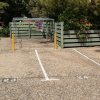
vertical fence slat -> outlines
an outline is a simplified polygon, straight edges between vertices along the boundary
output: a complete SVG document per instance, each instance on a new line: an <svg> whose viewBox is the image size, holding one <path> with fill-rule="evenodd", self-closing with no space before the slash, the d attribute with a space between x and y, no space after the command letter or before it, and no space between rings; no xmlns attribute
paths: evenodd
<svg viewBox="0 0 100 100"><path fill-rule="evenodd" d="M53 38L54 38L54 34L52 34L53 31L53 22L51 22L51 33L52 37L51 35L52 39L52 41L54 41Z"/></svg>
<svg viewBox="0 0 100 100"><path fill-rule="evenodd" d="M61 22L61 48L65 47L64 46L63 41L63 26L64 22Z"/></svg>
<svg viewBox="0 0 100 100"><path fill-rule="evenodd" d="M30 27L30 21L29 24L29 31L28 35L29 33L29 38L31 38L31 34Z"/></svg>
<svg viewBox="0 0 100 100"><path fill-rule="evenodd" d="M51 41L51 28L50 30L51 26L50 28L51 23L49 22L48 21L49 26L48 24L48 31L49 29L48 33L48 37Z"/></svg>

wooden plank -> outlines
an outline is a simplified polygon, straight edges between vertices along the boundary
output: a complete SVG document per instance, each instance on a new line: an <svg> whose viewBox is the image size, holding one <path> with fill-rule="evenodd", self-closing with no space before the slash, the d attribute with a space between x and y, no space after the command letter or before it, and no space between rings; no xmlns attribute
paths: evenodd
<svg viewBox="0 0 100 100"><path fill-rule="evenodd" d="M64 38L79 38L78 35L64 35ZM88 34L85 36L90 37L100 37L100 34Z"/></svg>
<svg viewBox="0 0 100 100"><path fill-rule="evenodd" d="M56 26L56 29L60 29L61 31L61 26Z"/></svg>
<svg viewBox="0 0 100 100"><path fill-rule="evenodd" d="M31 34L30 27L30 22L29 24L29 38L31 38Z"/></svg>
<svg viewBox="0 0 100 100"><path fill-rule="evenodd" d="M46 35L41 36L43 35L37 36L31 35L31 37L41 37L46 38Z"/></svg>
<svg viewBox="0 0 100 100"><path fill-rule="evenodd" d="M89 38L84 40L82 41L84 42L91 42L96 41L100 41L100 38ZM71 42L82 42L81 40L77 39L64 39L64 42L68 42L66 43Z"/></svg>
<svg viewBox="0 0 100 100"><path fill-rule="evenodd" d="M40 30L31 30L31 32L37 32L42 33Z"/></svg>
<svg viewBox="0 0 100 100"><path fill-rule="evenodd" d="M25 34L29 35L29 33L24 33L20 32L22 33L12 33L14 34L18 34L20 35L23 34L21 35Z"/></svg>
<svg viewBox="0 0 100 100"><path fill-rule="evenodd" d="M11 24L11 27L20 26L24 26L29 25L29 24L16 24L12 26ZM34 27L35 27L35 24L30 24L31 25L29 26Z"/></svg>
<svg viewBox="0 0 100 100"><path fill-rule="evenodd" d="M42 34L32 34L30 35L38 36L42 36Z"/></svg>
<svg viewBox="0 0 100 100"><path fill-rule="evenodd" d="M10 29L15 31L16 30L29 30L29 28L22 28L18 27L20 28L12 28Z"/></svg>
<svg viewBox="0 0 100 100"><path fill-rule="evenodd" d="M61 42L61 38L57 38L56 40Z"/></svg>
<svg viewBox="0 0 100 100"><path fill-rule="evenodd" d="M31 31L31 34L44 34L41 32L35 31Z"/></svg>
<svg viewBox="0 0 100 100"><path fill-rule="evenodd" d="M31 38L43 38L43 36L31 36Z"/></svg>
<svg viewBox="0 0 100 100"><path fill-rule="evenodd" d="M14 23L19 24L29 24L29 22L16 22ZM10 24L13 24L14 22L10 22ZM34 23L32 22L30 22L30 23Z"/></svg>
<svg viewBox="0 0 100 100"><path fill-rule="evenodd" d="M30 30L35 30L36 32L36 28L35 27L31 27Z"/></svg>
<svg viewBox="0 0 100 100"><path fill-rule="evenodd" d="M42 36L42 34L32 34L30 35L38 36Z"/></svg>
<svg viewBox="0 0 100 100"><path fill-rule="evenodd" d="M10 25L15 25L13 24L18 25L29 24L29 23L33 25L34 24L36 23L34 22L20 22L12 23L11 21Z"/></svg>
<svg viewBox="0 0 100 100"><path fill-rule="evenodd" d="M100 33L100 30L89 30L85 32L81 31L79 32L82 33ZM64 34L75 34L75 30L70 30L68 31L64 31Z"/></svg>
<svg viewBox="0 0 100 100"><path fill-rule="evenodd" d="M56 34L57 37L61 37L61 34Z"/></svg>
<svg viewBox="0 0 100 100"><path fill-rule="evenodd" d="M11 38L12 33L11 35L11 29L9 27L10 33L10 40Z"/></svg>
<svg viewBox="0 0 100 100"><path fill-rule="evenodd" d="M29 34L28 36L20 36L16 37L16 39L23 38L29 38ZM45 38L42 36L31 36L31 38ZM11 39L12 39L12 38L11 37Z"/></svg>
<svg viewBox="0 0 100 100"><path fill-rule="evenodd" d="M21 36L20 37L16 37L16 39L25 38L29 38L29 36L23 36L25 37Z"/></svg>
<svg viewBox="0 0 100 100"><path fill-rule="evenodd" d="M61 25L62 22L56 22L58 27L58 25ZM64 24L65 23L62 24L63 26Z"/></svg>
<svg viewBox="0 0 100 100"><path fill-rule="evenodd" d="M56 33L61 33L61 30L56 30Z"/></svg>
<svg viewBox="0 0 100 100"><path fill-rule="evenodd" d="M31 28L36 26L34 25L30 25Z"/></svg>
<svg viewBox="0 0 100 100"><path fill-rule="evenodd" d="M43 29L47 28L46 27L46 25L43 25Z"/></svg>
<svg viewBox="0 0 100 100"><path fill-rule="evenodd" d="M67 39L72 38L79 38L79 36L77 35L65 35L63 36L65 40L66 37Z"/></svg>
<svg viewBox="0 0 100 100"><path fill-rule="evenodd" d="M11 26L11 28L16 27L16 28L19 27L17 28L21 27L19 28L25 27L29 27L29 25L19 25L15 26Z"/></svg>
<svg viewBox="0 0 100 100"><path fill-rule="evenodd" d="M13 33L29 33L29 31L10 31Z"/></svg>
<svg viewBox="0 0 100 100"><path fill-rule="evenodd" d="M43 24L46 24L46 22L43 22Z"/></svg>
<svg viewBox="0 0 100 100"><path fill-rule="evenodd" d="M46 40L48 37L48 22L47 20L46 27L47 25L46 34Z"/></svg>
<svg viewBox="0 0 100 100"><path fill-rule="evenodd" d="M25 35L29 36L29 34L16 34L16 36L27 36Z"/></svg>
<svg viewBox="0 0 100 100"><path fill-rule="evenodd" d="M77 33L73 30L68 30L70 31L64 31L64 34L69 34L67 35L71 34L75 34Z"/></svg>
<svg viewBox="0 0 100 100"><path fill-rule="evenodd" d="M76 43L64 44L64 47L70 47L83 46L99 46L100 44L100 42L92 42L90 43Z"/></svg>
<svg viewBox="0 0 100 100"><path fill-rule="evenodd" d="M61 22L61 48L63 48L63 41L64 36L63 33L64 35L63 30L64 27L63 26L64 22Z"/></svg>
<svg viewBox="0 0 100 100"><path fill-rule="evenodd" d="M88 37L100 37L100 34L87 34Z"/></svg>

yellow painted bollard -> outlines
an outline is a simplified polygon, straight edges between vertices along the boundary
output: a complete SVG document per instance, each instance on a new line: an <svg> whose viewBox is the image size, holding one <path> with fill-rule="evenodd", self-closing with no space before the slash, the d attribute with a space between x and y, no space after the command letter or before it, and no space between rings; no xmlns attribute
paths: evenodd
<svg viewBox="0 0 100 100"><path fill-rule="evenodd" d="M56 51L56 34L54 34L54 48Z"/></svg>
<svg viewBox="0 0 100 100"><path fill-rule="evenodd" d="M12 45L13 51L15 51L14 48L14 34L12 34Z"/></svg>

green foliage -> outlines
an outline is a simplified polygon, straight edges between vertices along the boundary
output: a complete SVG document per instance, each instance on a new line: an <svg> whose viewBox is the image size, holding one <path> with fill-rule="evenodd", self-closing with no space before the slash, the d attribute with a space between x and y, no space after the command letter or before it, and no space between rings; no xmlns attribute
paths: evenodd
<svg viewBox="0 0 100 100"><path fill-rule="evenodd" d="M82 34L80 35L80 31L87 32L87 30L92 29L100 29L100 13L97 12L100 12L100 11L96 9L100 9L99 6L100 6L100 2L98 2L98 7L97 4L93 3L87 3L86 0L84 0L84 1L80 3L80 1L71 1L68 3L68 7L66 7L66 8L63 12L59 14L58 18L58 22L63 21L64 21L64 28L65 32L67 30L76 30L76 34L80 36L79 38L80 39L84 39L86 36L86 34ZM87 21L87 23L84 23L84 21ZM96 8L95 12L94 9L94 8ZM80 21L81 20L83 21Z"/></svg>
<svg viewBox="0 0 100 100"><path fill-rule="evenodd" d="M2 20L6 22L6 25L8 25L10 21L11 22L14 16L15 17L23 17L24 15L28 17L31 17L31 14L29 12L31 8L30 3L29 5L29 0L24 0L24 2L17 0L2 0L0 1L9 5L9 8L7 5L7 9L4 9L4 13L2 13L1 17L0 15L1 19Z"/></svg>
<svg viewBox="0 0 100 100"><path fill-rule="evenodd" d="M54 18L55 20L56 22L58 17L58 16L61 12L62 14L63 9L64 11L67 6L68 2L69 1L71 0L38 0L36 1L40 1L40 5L42 5L43 9L47 14L47 16L51 17L49 18Z"/></svg>
<svg viewBox="0 0 100 100"><path fill-rule="evenodd" d="M0 37L9 37L8 33L10 33L9 27L4 27L2 26L3 29L0 29Z"/></svg>
<svg viewBox="0 0 100 100"><path fill-rule="evenodd" d="M0 2L0 14L6 13L5 12L5 8L6 10L8 6L9 8L9 4L7 3Z"/></svg>
<svg viewBox="0 0 100 100"><path fill-rule="evenodd" d="M42 1L43 0L30 0L30 2L32 6L31 8L33 8L29 11L31 12L31 16L34 18L38 18L36 17L41 18L39 17L43 18L46 18L47 17L47 13L45 9L45 7L43 7L42 3L41 5Z"/></svg>

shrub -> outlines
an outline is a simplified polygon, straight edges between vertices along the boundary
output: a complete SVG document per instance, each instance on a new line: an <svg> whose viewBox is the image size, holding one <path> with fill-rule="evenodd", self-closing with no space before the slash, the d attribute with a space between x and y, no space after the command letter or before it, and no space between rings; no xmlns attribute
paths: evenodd
<svg viewBox="0 0 100 100"><path fill-rule="evenodd" d="M0 28L0 37L9 37L8 33L10 33L9 27L5 27L3 25L1 30Z"/></svg>
<svg viewBox="0 0 100 100"><path fill-rule="evenodd" d="M58 17L58 22L61 21L65 22L64 23L64 29L65 31L72 30L76 30L77 36L78 34L80 39L87 37L85 36L87 35L83 34L82 33L81 37L79 31L81 31L85 32L86 30L93 29L100 29L100 15L98 15L98 16L91 12L89 8L83 8L85 7L82 8L81 6L75 7L73 9L71 8L72 6L68 7L62 12L64 13L61 13ZM77 10L74 9L76 9L77 7Z"/></svg>

